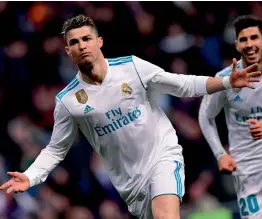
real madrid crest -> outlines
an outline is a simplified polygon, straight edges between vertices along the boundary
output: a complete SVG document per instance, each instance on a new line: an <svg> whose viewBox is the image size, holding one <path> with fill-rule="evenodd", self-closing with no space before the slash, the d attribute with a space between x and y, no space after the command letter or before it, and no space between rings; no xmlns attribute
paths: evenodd
<svg viewBox="0 0 262 219"><path fill-rule="evenodd" d="M83 89L79 90L76 94L75 92L75 95L79 103L84 104L87 102L88 98L88 96L84 90L85 89Z"/></svg>
<svg viewBox="0 0 262 219"><path fill-rule="evenodd" d="M122 95L127 96L131 95L132 93L132 88L127 85L127 83L123 83L121 87L122 87Z"/></svg>

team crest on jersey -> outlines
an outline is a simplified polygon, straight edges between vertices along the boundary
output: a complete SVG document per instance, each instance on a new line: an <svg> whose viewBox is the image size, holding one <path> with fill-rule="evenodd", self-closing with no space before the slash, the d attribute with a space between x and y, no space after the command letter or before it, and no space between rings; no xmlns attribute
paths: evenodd
<svg viewBox="0 0 262 219"><path fill-rule="evenodd" d="M121 87L122 87L122 95L127 96L131 95L132 93L132 88L127 85L127 83L123 83Z"/></svg>
<svg viewBox="0 0 262 219"><path fill-rule="evenodd" d="M84 90L85 89L83 89L79 90L76 94L75 92L75 95L79 103L84 104L87 102L88 98L88 96Z"/></svg>

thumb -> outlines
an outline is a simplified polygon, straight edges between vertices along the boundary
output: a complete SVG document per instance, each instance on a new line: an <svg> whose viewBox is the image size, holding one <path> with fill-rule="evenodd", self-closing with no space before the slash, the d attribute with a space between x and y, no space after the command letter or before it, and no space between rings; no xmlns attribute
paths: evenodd
<svg viewBox="0 0 262 219"><path fill-rule="evenodd" d="M257 121L254 119L249 119L245 121L248 123L255 123Z"/></svg>
<svg viewBox="0 0 262 219"><path fill-rule="evenodd" d="M234 169L236 169L236 165L235 161L233 161L232 160L231 165Z"/></svg>
<svg viewBox="0 0 262 219"><path fill-rule="evenodd" d="M13 177L17 177L18 175L18 173L16 172L7 172L7 175Z"/></svg>
<svg viewBox="0 0 262 219"><path fill-rule="evenodd" d="M236 71L237 60L234 58L233 57L232 63L233 67L232 65L232 72Z"/></svg>

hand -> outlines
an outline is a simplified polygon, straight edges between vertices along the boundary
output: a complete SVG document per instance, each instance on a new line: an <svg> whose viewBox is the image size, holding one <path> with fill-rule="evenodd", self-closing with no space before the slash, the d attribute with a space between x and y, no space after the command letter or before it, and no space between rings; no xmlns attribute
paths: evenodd
<svg viewBox="0 0 262 219"><path fill-rule="evenodd" d="M250 132L254 140L261 139L262 137L262 122L261 124L258 120L254 119L249 119L245 122L250 123L249 129L250 127Z"/></svg>
<svg viewBox="0 0 262 219"><path fill-rule="evenodd" d="M20 192L24 192L26 190L30 187L30 183L28 178L24 173L14 172L8 172L7 174L12 177L12 179L5 183L0 187L0 191L1 190L7 189L6 193L9 194Z"/></svg>
<svg viewBox="0 0 262 219"><path fill-rule="evenodd" d="M230 78L230 82L232 87L234 88L238 88L247 87L252 89L256 88L252 85L248 83L251 82L259 82L259 80L255 78L261 75L261 72L259 71L255 71L257 68L258 64L256 63L247 67L247 68L240 70L236 69L237 61L234 57L233 61L232 74L231 72Z"/></svg>
<svg viewBox="0 0 262 219"><path fill-rule="evenodd" d="M226 154L222 156L221 156L218 162L219 170L226 173L231 173L236 170L236 164L234 160L227 154Z"/></svg>

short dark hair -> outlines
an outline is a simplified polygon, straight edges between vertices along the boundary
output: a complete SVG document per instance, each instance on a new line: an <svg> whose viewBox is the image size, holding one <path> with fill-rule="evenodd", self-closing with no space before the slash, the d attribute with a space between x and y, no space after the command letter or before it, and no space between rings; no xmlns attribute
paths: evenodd
<svg viewBox="0 0 262 219"><path fill-rule="evenodd" d="M98 37L98 31L94 21L89 17L81 14L80 15L73 17L65 21L63 25L61 34L63 35L65 42L66 40L66 36L69 31L73 29L78 28L85 26L89 26L92 27Z"/></svg>
<svg viewBox="0 0 262 219"><path fill-rule="evenodd" d="M258 28L262 35L262 21L254 16L250 15L243 15L236 18L233 24L235 28L236 37L238 37L239 34L243 29L251 27L258 27Z"/></svg>

